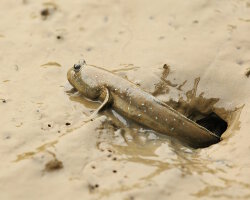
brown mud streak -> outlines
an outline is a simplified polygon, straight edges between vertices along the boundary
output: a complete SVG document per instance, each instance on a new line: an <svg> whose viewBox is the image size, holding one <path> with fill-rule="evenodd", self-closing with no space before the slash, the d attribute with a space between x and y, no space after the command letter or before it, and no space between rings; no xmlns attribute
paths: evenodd
<svg viewBox="0 0 250 200"><path fill-rule="evenodd" d="M54 145L58 142L56 139L55 141L49 142L42 145L36 148L36 151L31 152L27 152L17 155L16 161L15 159L13 162L18 162L23 160L26 159L30 158L35 155L46 150L46 149L50 147L54 147ZM53 157L55 156L52 152L48 151L48 153L52 155Z"/></svg>

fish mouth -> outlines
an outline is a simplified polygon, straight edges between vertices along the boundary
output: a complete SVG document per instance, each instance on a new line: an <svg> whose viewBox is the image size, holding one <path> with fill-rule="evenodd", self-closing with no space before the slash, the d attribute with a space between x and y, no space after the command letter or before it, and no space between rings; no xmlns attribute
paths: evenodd
<svg viewBox="0 0 250 200"><path fill-rule="evenodd" d="M75 88L75 86L73 82L75 74L74 70L72 69L74 68L72 68L68 70L67 74L67 78L70 84Z"/></svg>

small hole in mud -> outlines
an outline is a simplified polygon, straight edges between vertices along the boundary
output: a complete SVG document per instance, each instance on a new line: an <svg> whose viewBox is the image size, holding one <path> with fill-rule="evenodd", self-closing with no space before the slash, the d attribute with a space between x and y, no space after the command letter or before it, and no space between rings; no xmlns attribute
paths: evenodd
<svg viewBox="0 0 250 200"><path fill-rule="evenodd" d="M62 36L58 35L55 37L59 40L62 39Z"/></svg>
<svg viewBox="0 0 250 200"><path fill-rule="evenodd" d="M92 192L90 193L94 192L95 189L99 187L99 184L94 184L96 185L89 184L88 186L89 192Z"/></svg>
<svg viewBox="0 0 250 200"><path fill-rule="evenodd" d="M86 51L90 52L91 50L92 52L92 48L90 47L89 47L85 49L87 50Z"/></svg>
<svg viewBox="0 0 250 200"><path fill-rule="evenodd" d="M50 9L46 8L42 10L41 10L40 14L42 15L40 16L46 17L50 14L49 10Z"/></svg>
<svg viewBox="0 0 250 200"><path fill-rule="evenodd" d="M196 123L204 127L213 133L214 133L220 137L226 130L228 126L227 122L222 119L216 114L213 112L207 116L196 121Z"/></svg>
<svg viewBox="0 0 250 200"><path fill-rule="evenodd" d="M10 136L6 136L5 139L10 139L11 137Z"/></svg>

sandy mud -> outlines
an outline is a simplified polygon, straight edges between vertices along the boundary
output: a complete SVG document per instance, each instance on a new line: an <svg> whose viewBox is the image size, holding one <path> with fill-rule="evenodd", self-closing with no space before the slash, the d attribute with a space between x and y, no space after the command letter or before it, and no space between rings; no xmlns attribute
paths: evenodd
<svg viewBox="0 0 250 200"><path fill-rule="evenodd" d="M141 0L129 1L105 0L59 0L50 1L40 0L11 0L0 2L0 155L0 199L135 199L220 199L250 199L250 134L250 75L250 0L206 0L178 1L164 0L159 1ZM144 90L170 105L183 114L196 121L215 113L229 125L222 135L222 141L207 148L194 149L184 145L174 139L145 128L123 117L110 108L88 123L82 122L101 104L87 99L72 90L67 80L67 70L82 57L90 64L105 68L135 83Z"/></svg>

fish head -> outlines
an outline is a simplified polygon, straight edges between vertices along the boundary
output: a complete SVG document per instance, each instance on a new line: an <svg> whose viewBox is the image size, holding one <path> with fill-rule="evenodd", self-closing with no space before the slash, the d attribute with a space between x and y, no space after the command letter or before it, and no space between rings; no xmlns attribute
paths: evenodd
<svg viewBox="0 0 250 200"><path fill-rule="evenodd" d="M80 60L78 63L74 64L72 68L69 69L67 74L67 78L70 84L77 90L81 93L88 98L93 99L94 99L98 98L101 94L101 88L99 83L98 82L98 81L91 71L91 70L88 69L92 67L90 66L88 66L85 61L86 60Z"/></svg>

